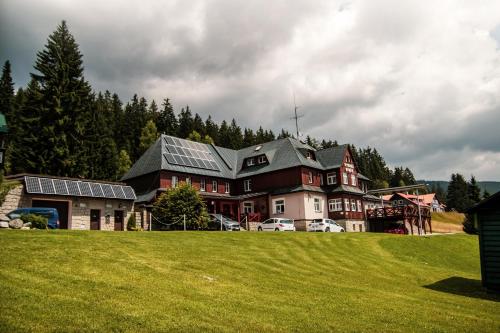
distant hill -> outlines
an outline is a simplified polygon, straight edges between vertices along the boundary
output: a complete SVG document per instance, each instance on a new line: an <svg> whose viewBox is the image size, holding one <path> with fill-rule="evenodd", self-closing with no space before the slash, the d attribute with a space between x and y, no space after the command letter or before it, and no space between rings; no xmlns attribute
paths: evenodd
<svg viewBox="0 0 500 333"><path fill-rule="evenodd" d="M483 193L485 189L486 190L491 194L493 194L500 191L500 182L496 181L478 181L477 183ZM434 184L441 186L443 190L447 191L448 183L448 181L433 181L421 180L417 180L417 183L420 183L429 184L430 187Z"/></svg>

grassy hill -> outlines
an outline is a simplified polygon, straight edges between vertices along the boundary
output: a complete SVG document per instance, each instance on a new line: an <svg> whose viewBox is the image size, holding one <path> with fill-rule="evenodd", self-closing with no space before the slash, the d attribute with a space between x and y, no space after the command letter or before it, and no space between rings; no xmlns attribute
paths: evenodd
<svg viewBox="0 0 500 333"><path fill-rule="evenodd" d="M34 231L1 230L0 235L0 332L66 332L77 331L130 332L160 331L193 332L203 331L220 332L310 332L327 331L352 332L500 332L500 297L487 294L480 287L478 241L475 236L461 235L424 237L361 233L326 234L306 233L136 232Z"/></svg>
<svg viewBox="0 0 500 333"><path fill-rule="evenodd" d="M462 233L463 231L462 227L462 223L465 217L465 215L461 213L455 212L432 212L431 214L432 226L433 232L445 232Z"/></svg>

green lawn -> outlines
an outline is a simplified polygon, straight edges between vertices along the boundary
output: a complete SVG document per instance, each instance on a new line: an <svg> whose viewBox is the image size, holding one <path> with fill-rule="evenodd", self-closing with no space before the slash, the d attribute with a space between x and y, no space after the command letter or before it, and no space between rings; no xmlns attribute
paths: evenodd
<svg viewBox="0 0 500 333"><path fill-rule="evenodd" d="M500 297L487 294L481 289L477 237L464 235L422 237L361 233L325 234L299 232L293 233L147 232L24 231L2 230L0 234L0 332L45 332L96 331L117 332L170 331L193 332L201 331L244 332L307 332L328 331L353 332L500 332Z"/></svg>

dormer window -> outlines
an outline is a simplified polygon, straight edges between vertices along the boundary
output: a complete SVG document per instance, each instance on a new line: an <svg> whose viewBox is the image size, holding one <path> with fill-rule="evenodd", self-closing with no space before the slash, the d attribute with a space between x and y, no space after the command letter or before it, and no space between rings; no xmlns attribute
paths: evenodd
<svg viewBox="0 0 500 333"><path fill-rule="evenodd" d="M309 159L313 159L313 155L312 152L308 151L306 153L306 158Z"/></svg>
<svg viewBox="0 0 500 333"><path fill-rule="evenodd" d="M258 157L258 164L261 164L266 163L266 159L265 155L262 155Z"/></svg>
<svg viewBox="0 0 500 333"><path fill-rule="evenodd" d="M259 151L262 147L263 146L259 145L255 148L255 151Z"/></svg>
<svg viewBox="0 0 500 333"><path fill-rule="evenodd" d="M248 161L247 162L246 165L249 166L253 166L254 164L254 158L250 158L246 160Z"/></svg>

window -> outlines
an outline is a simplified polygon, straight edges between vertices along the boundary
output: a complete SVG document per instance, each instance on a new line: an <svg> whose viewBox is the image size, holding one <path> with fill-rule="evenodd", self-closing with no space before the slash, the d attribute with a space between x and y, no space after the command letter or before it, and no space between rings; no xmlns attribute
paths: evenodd
<svg viewBox="0 0 500 333"><path fill-rule="evenodd" d="M354 224L352 225L353 231L356 231L356 225Z"/></svg>
<svg viewBox="0 0 500 333"><path fill-rule="evenodd" d="M248 201L243 203L243 212L246 214L252 214L254 211L254 205L252 201Z"/></svg>
<svg viewBox="0 0 500 333"><path fill-rule="evenodd" d="M357 186L356 176L353 174L351 174L351 183L353 186Z"/></svg>
<svg viewBox="0 0 500 333"><path fill-rule="evenodd" d="M225 182L225 193L229 193L230 191L230 184L229 182Z"/></svg>
<svg viewBox="0 0 500 333"><path fill-rule="evenodd" d="M346 184L347 186L348 182L348 176L346 172L343 172L343 184Z"/></svg>
<svg viewBox="0 0 500 333"><path fill-rule="evenodd" d="M258 163L261 164L265 163L266 162L266 158L265 155L262 155L258 157Z"/></svg>
<svg viewBox="0 0 500 333"><path fill-rule="evenodd" d="M191 183L191 178L190 177L186 177L186 181L185 179L187 185L189 185L190 187Z"/></svg>
<svg viewBox="0 0 500 333"><path fill-rule="evenodd" d="M362 212L362 208L361 201L359 200L357 200L357 208L358 212Z"/></svg>
<svg viewBox="0 0 500 333"><path fill-rule="evenodd" d="M244 180L244 191L247 192L251 191L251 179L246 179L248 180Z"/></svg>
<svg viewBox="0 0 500 333"><path fill-rule="evenodd" d="M212 192L218 192L218 184L216 180L213 180L212 183Z"/></svg>
<svg viewBox="0 0 500 333"><path fill-rule="evenodd" d="M200 191L204 192L206 189L206 183L204 178L203 177L200 181Z"/></svg>
<svg viewBox="0 0 500 333"><path fill-rule="evenodd" d="M350 211L350 206L349 199L344 199L344 207L345 211Z"/></svg>
<svg viewBox="0 0 500 333"><path fill-rule="evenodd" d="M353 199L351 199L351 211L355 212L356 210L356 201Z"/></svg>
<svg viewBox="0 0 500 333"><path fill-rule="evenodd" d="M253 158L249 158L248 160L247 158L247 166L253 166L254 164L254 160Z"/></svg>
<svg viewBox="0 0 500 333"><path fill-rule="evenodd" d="M321 200L318 198L314 198L314 208L315 212L319 212L323 211L321 209Z"/></svg>
<svg viewBox="0 0 500 333"><path fill-rule="evenodd" d="M172 176L171 182L171 186L172 188L176 188L178 184L178 177L176 176Z"/></svg>
<svg viewBox="0 0 500 333"><path fill-rule="evenodd" d="M329 211L332 212L338 211L342 211L342 199L332 199L330 200L329 201Z"/></svg>
<svg viewBox="0 0 500 333"><path fill-rule="evenodd" d="M313 183L313 175L311 171L309 171L308 174L308 183L311 183L309 184Z"/></svg>
<svg viewBox="0 0 500 333"><path fill-rule="evenodd" d="M277 199L273 200L274 204L273 206L274 210L274 214L283 214L285 210L285 200L283 199Z"/></svg>
<svg viewBox="0 0 500 333"><path fill-rule="evenodd" d="M307 151L306 154L306 158L308 159L312 159L313 157L312 153L309 151Z"/></svg>
<svg viewBox="0 0 500 333"><path fill-rule="evenodd" d="M337 178L335 173L331 173L327 174L327 183L328 185L332 185L337 183Z"/></svg>
<svg viewBox="0 0 500 333"><path fill-rule="evenodd" d="M324 185L324 181L323 174L319 174L320 178L320 185L323 186Z"/></svg>

